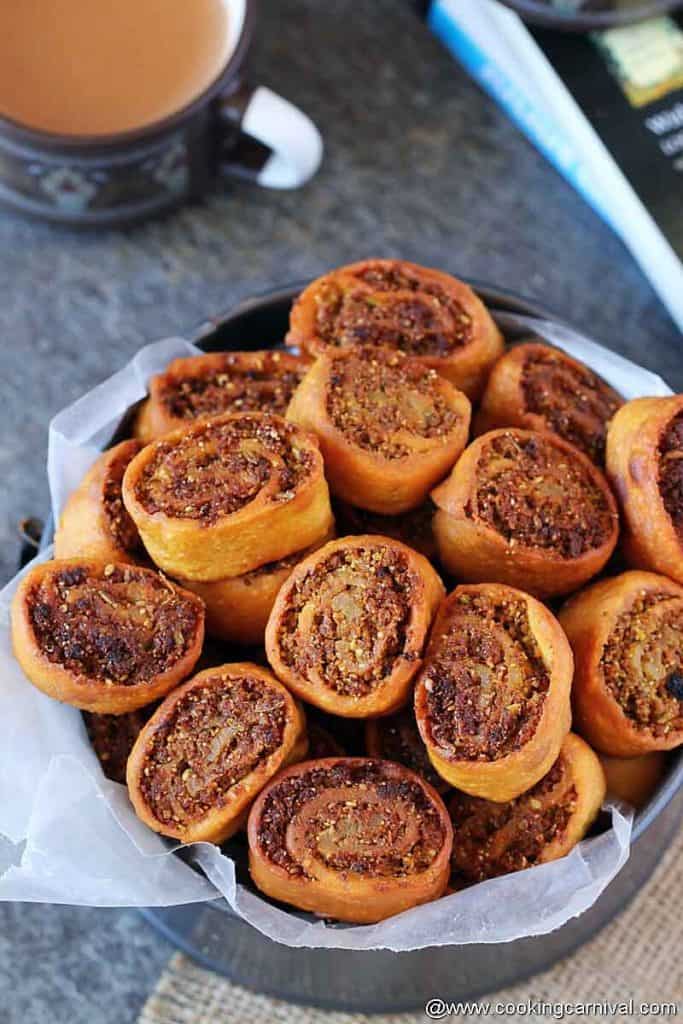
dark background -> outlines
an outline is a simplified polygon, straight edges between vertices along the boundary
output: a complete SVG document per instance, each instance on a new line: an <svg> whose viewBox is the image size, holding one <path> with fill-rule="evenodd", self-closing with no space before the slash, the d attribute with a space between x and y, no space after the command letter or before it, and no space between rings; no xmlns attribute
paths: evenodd
<svg viewBox="0 0 683 1024"><path fill-rule="evenodd" d="M673 130L659 137L647 128L646 120L654 115L676 108L683 100L683 89L678 89L639 108L632 106L617 78L611 71L606 57L589 37L536 29L533 35L551 62L648 209L676 252L683 254L683 205L680 200L683 189L683 172L677 168L682 154L667 156L660 150L660 141L677 133ZM683 29L683 14L673 15L679 28Z"/></svg>
<svg viewBox="0 0 683 1024"><path fill-rule="evenodd" d="M623 245L474 85L404 5L393 0L316 2L312 0L264 0L252 65L253 76L299 103L321 125L328 150L321 174L303 191L280 194L240 186L171 218L126 233L78 234L0 214L0 571L3 580L12 575L18 554L17 523L24 514L43 513L47 504L44 468L48 422L54 413L122 365L145 342L184 331L243 296L315 274L344 261L376 255L399 255L504 286L537 298L593 337L664 375L675 388L683 389L681 337ZM124 1024L133 1020L171 951L133 911L0 905L0 1022L8 1024Z"/></svg>

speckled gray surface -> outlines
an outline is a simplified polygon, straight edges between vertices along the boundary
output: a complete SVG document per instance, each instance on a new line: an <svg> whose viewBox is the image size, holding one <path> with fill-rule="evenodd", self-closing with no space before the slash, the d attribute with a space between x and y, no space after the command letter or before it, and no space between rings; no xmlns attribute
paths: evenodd
<svg viewBox="0 0 683 1024"><path fill-rule="evenodd" d="M365 255L400 255L493 282L539 298L598 339L665 375L675 388L683 389L681 337L623 246L466 77L409 12L407 3L384 0L362 5L352 0L262 0L262 17L252 63L253 77L279 90L308 110L323 128L327 147L325 166L315 181L299 193L277 194L240 186L167 220L123 233L84 235L0 215L0 479L0 573L9 578L17 555L16 524L24 514L44 511L47 500L44 471L47 422L58 409L116 369L144 342L184 330L243 296ZM0 1021L4 1024L124 1024L133 1020L170 950L134 912L0 906Z"/></svg>

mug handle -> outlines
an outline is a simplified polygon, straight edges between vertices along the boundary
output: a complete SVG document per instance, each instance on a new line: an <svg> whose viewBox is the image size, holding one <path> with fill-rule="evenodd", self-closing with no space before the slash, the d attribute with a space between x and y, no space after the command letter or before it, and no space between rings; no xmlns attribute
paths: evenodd
<svg viewBox="0 0 683 1024"><path fill-rule="evenodd" d="M236 91L220 96L217 105L217 114L222 127L219 157L219 171L227 176L250 181L264 187L275 189L292 189L302 186L316 173L322 160L323 146L321 135L312 120L296 106L265 86L252 87L242 83Z"/></svg>

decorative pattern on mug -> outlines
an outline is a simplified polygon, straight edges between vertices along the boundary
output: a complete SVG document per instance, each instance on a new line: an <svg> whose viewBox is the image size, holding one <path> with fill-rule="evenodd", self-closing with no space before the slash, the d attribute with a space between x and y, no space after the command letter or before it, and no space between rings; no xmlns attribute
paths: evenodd
<svg viewBox="0 0 683 1024"><path fill-rule="evenodd" d="M59 163L43 159L37 160L29 154L3 147L0 139L0 177L16 197L44 204L68 216L78 217L89 212L102 212L144 202L167 201L169 196L180 196L188 190L190 178L188 148L184 137L177 135L165 142L152 153L133 153L128 161L110 165L100 159L85 163L80 157L77 165L71 165L62 158Z"/></svg>

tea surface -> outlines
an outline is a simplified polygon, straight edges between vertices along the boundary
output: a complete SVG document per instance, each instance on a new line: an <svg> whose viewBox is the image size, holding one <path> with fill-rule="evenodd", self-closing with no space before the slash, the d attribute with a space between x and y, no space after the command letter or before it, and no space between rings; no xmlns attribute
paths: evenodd
<svg viewBox="0 0 683 1024"><path fill-rule="evenodd" d="M33 128L71 135L100 135L130 130L150 124L184 107L216 78L229 55L230 38L226 0L23 0L6 0L0 8L0 114Z"/></svg>

